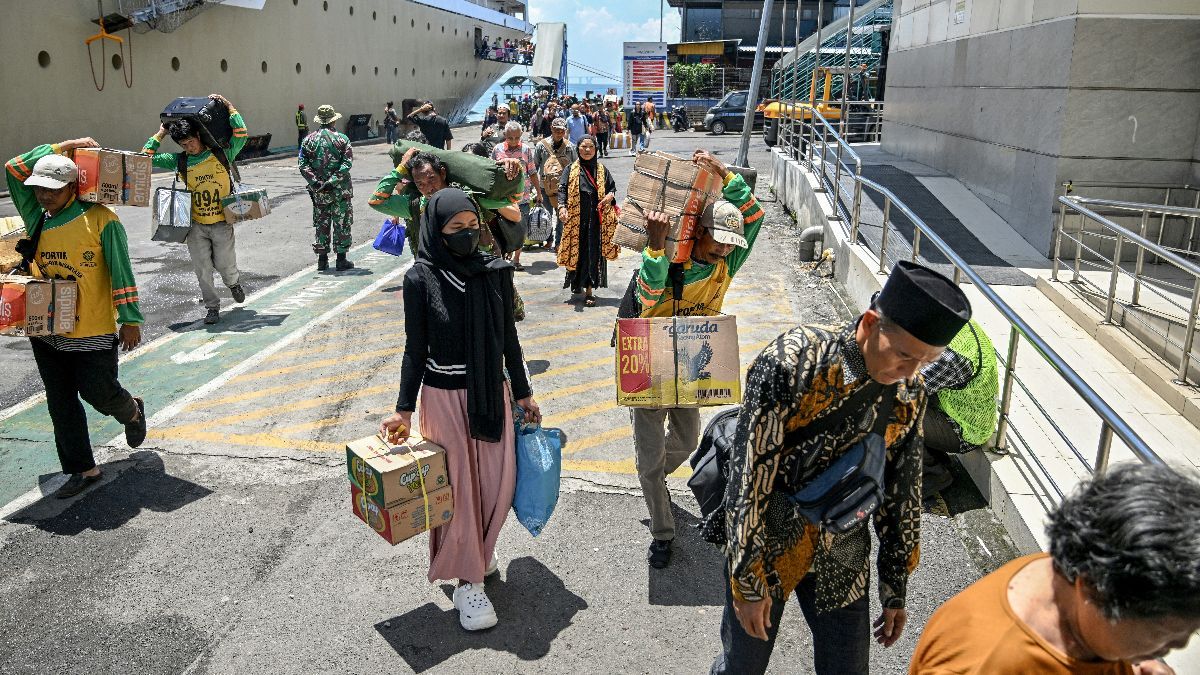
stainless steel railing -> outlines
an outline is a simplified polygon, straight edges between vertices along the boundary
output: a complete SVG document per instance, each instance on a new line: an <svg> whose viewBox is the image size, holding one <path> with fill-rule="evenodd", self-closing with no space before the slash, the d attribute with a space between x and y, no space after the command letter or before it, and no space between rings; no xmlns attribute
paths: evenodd
<svg viewBox="0 0 1200 675"><path fill-rule="evenodd" d="M814 111L811 121L803 121L804 133L789 137L783 151L807 163L821 178L835 212L848 211L848 217L841 217L842 227L853 245L864 247L879 260L879 273L886 273L888 256L895 257L897 249L914 261L919 259L923 241L933 247L953 265L953 279L959 284L964 276L1009 323L1009 343L1006 355L997 355L1004 368L998 405L999 418L995 449L1007 453L1010 433L1021 438L1011 419L1014 389L1020 387L1052 428L1081 463L1094 473L1101 474L1108 468L1114 436L1122 441L1138 459L1146 463L1163 464L1162 460L1111 406L956 252L906 204L886 187L862 176L862 161L858 154L819 113ZM1071 440L1061 424L1055 420L1016 374L1018 351L1022 341L1027 343L1100 419L1099 438L1093 461L1089 462ZM873 250L859 232L865 190L882 197L883 222L879 250ZM914 225L911 249L892 240L908 243L892 225L892 211L901 213ZM1065 494L1027 440L1023 441L1030 457L1061 497ZM843 177L853 182L848 191L842 190Z"/></svg>
<svg viewBox="0 0 1200 675"><path fill-rule="evenodd" d="M1167 332L1156 331L1160 338L1181 350L1178 364L1176 384L1188 384L1200 299L1200 266L1184 257L1194 251L1165 245L1147 238L1151 216L1181 217L1194 222L1200 215L1200 209L1061 195L1057 200L1061 206L1055 228L1052 280L1057 281L1063 260L1063 240L1074 242L1072 282L1091 286L1104 300L1104 322L1113 323L1117 304L1134 307L1142 305L1141 293L1144 288L1157 296L1156 313L1182 323L1184 327L1183 339L1176 343ZM1139 231L1135 232L1114 222L1096 211L1103 210L1141 214ZM1171 266L1185 283L1174 281L1161 272L1149 278L1144 271L1148 254ZM1107 287L1101 287L1082 274L1083 266L1107 271ZM1126 270L1123 264L1125 249L1128 244L1136 247L1132 270ZM1122 276L1133 279L1127 301L1121 298L1120 282ZM1070 214L1078 214L1078 229L1072 233L1067 231L1067 219ZM1085 241L1112 242L1113 250L1111 257L1105 255L1100 244L1090 245ZM1164 306L1176 312L1163 311ZM1185 304L1181 298L1191 298ZM1095 229L1086 227L1091 222Z"/></svg>
<svg viewBox="0 0 1200 675"><path fill-rule="evenodd" d="M1174 183L1117 181L1075 181L1069 180L1060 184L1058 196L1070 196L1099 198L1101 194L1073 194L1078 192L1101 193L1106 197L1117 191L1127 194L1131 191L1138 193L1138 199L1125 199L1126 202L1149 203L1149 199L1144 195L1151 194L1163 207L1178 206L1189 206L1194 209L1200 209L1200 186L1195 185ZM1196 252L1199 244L1196 239L1198 220L1195 216L1187 219L1187 235L1179 237L1180 244L1177 248L1186 248L1190 254ZM1163 246L1168 224L1169 213L1160 213L1155 242Z"/></svg>

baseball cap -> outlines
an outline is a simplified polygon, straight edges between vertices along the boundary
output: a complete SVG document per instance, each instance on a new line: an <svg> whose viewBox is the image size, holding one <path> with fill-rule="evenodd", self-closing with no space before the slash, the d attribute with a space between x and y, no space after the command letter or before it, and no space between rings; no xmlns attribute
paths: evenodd
<svg viewBox="0 0 1200 675"><path fill-rule="evenodd" d="M43 157L35 163L30 177L23 182L28 186L38 186L53 189L59 189L78 179L78 170L73 161L63 155L52 154Z"/></svg>
<svg viewBox="0 0 1200 675"><path fill-rule="evenodd" d="M552 129L557 128L567 129L568 125L565 118L555 118L551 124Z"/></svg>
<svg viewBox="0 0 1200 675"><path fill-rule="evenodd" d="M744 219L741 211L737 206L726 200L717 200L707 207L701 217L701 224L709 229L714 240L719 243L733 245L743 248L748 248L748 243L744 236Z"/></svg>

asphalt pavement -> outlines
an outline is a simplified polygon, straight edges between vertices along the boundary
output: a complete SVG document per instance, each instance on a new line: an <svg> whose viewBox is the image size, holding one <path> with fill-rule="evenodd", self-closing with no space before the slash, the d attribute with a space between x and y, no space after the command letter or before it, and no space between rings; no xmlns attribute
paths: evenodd
<svg viewBox="0 0 1200 675"><path fill-rule="evenodd" d="M339 274L314 272L308 202L291 157L247 166L247 181L268 186L275 212L238 229L238 253L252 296L215 328L196 324L201 309L184 249L149 242L148 212L122 208L149 325L147 343L121 363L122 382L146 398L152 431L144 447L132 452L120 441L120 426L91 414L90 431L107 478L94 489L67 503L45 497L59 482L45 405L29 398L31 365L17 340L4 341L4 372L26 373L24 388L9 387L0 432L0 585L0 673L342 673L347 672L704 673L718 652L722 590L720 553L695 535L696 508L679 473L669 481L677 498L678 550L670 568L650 571L644 560L650 536L633 466L628 413L615 404L609 339L615 308L638 258L630 251L609 266L610 288L598 290L599 306L587 309L570 295L549 251L526 251L517 281L529 315L518 327L546 423L566 431L563 494L550 525L534 539L511 517L499 540L500 576L486 584L501 623L483 634L461 631L445 584L428 584L425 535L391 547L351 514L344 442L369 435L394 403L404 336L399 278L412 259L375 253L368 245L382 219L364 204L374 182L390 168L382 145L355 148L356 271ZM757 189L767 212L766 228L728 295L725 311L738 316L742 363L747 364L768 340L795 323L843 321L854 314L825 270L796 261L797 230L766 190L765 175ZM920 627L939 602L1014 555L1002 529L964 477L923 517L922 562L910 585L910 630L893 648L872 650L873 673L904 673ZM783 621L771 673L811 673L811 644L797 608L791 603ZM652 147L682 154L703 146L732 162L737 137L659 131ZM606 163L623 194L633 160L616 151ZM755 137L750 164L767 167L765 146Z"/></svg>

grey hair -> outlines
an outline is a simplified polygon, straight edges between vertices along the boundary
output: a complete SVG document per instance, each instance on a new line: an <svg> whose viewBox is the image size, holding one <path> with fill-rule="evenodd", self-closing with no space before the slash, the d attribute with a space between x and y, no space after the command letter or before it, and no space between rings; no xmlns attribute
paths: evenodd
<svg viewBox="0 0 1200 675"><path fill-rule="evenodd" d="M523 134L523 127L519 122L515 121L509 121L504 128L504 132L507 133L511 131L516 131Z"/></svg>
<svg viewBox="0 0 1200 675"><path fill-rule="evenodd" d="M1046 529L1055 570L1072 583L1081 578L1106 617L1112 620L1133 618L1200 617L1200 503L1200 482L1192 472L1182 473L1165 466L1132 463L1115 466L1107 474L1083 483L1049 517Z"/></svg>

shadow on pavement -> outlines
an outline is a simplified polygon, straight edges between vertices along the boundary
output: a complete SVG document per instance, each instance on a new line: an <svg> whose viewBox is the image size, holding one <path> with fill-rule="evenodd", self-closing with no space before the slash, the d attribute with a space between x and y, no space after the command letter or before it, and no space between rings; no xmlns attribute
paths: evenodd
<svg viewBox="0 0 1200 675"><path fill-rule="evenodd" d="M503 575L503 580L493 577L486 582L487 594L496 609L500 621L496 627L485 631L467 632L460 627L457 610L443 610L433 603L428 603L403 615L376 624L375 628L414 672L420 673L435 667L460 653L473 649L484 649L510 653L524 661L534 661L549 654L551 644L563 630L571 624L575 614L589 606L583 599L566 588L561 579L531 556L512 560ZM448 596L454 591L452 586L443 586Z"/></svg>
<svg viewBox="0 0 1200 675"><path fill-rule="evenodd" d="M542 260L538 260L526 265L524 273L534 275L541 275L559 269L558 265L555 262Z"/></svg>
<svg viewBox="0 0 1200 675"><path fill-rule="evenodd" d="M550 363L548 360L540 359L533 359L526 362L526 366L530 375L538 375L544 373L549 369Z"/></svg>
<svg viewBox="0 0 1200 675"><path fill-rule="evenodd" d="M645 566L649 573L648 586L648 601L650 605L671 606L719 607L724 605L724 580L722 572L724 557L714 545L701 539L697 528L699 518L673 504L672 508L676 526L676 532L671 563L666 568L656 569ZM649 520L642 520L644 524L649 528Z"/></svg>
<svg viewBox="0 0 1200 675"><path fill-rule="evenodd" d="M58 535L73 536L87 530L111 530L119 528L145 510L162 513L175 511L209 495L212 491L200 485L166 474L162 458L153 452L134 452L129 459L102 465L101 470L110 475L95 487L68 501L62 501L48 495L7 518L9 522L27 524Z"/></svg>
<svg viewBox="0 0 1200 675"><path fill-rule="evenodd" d="M262 328L279 326L290 314L261 314L254 310L236 305L233 309L221 311L219 322L211 325L205 324L198 320L173 324L168 328L174 332L180 332L184 333L200 331L212 334L233 332L234 333L249 333Z"/></svg>

